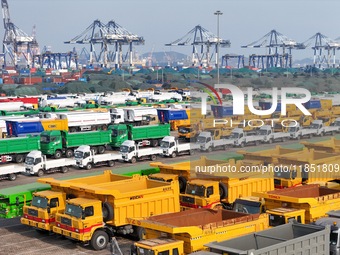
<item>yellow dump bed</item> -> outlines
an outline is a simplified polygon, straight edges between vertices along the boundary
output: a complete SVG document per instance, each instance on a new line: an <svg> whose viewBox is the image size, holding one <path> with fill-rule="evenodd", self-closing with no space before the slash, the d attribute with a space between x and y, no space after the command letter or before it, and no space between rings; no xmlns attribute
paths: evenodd
<svg viewBox="0 0 340 255"><path fill-rule="evenodd" d="M331 153L339 153L340 151L340 140L338 140L333 137L331 139L317 142L310 142L304 141L300 143L304 145L304 146L310 149L314 149L316 151L321 151Z"/></svg>

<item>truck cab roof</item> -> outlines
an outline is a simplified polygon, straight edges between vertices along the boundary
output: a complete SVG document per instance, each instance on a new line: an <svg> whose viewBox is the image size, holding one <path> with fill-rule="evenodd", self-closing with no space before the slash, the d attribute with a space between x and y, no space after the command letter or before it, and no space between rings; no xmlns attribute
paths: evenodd
<svg viewBox="0 0 340 255"><path fill-rule="evenodd" d="M90 146L86 145L83 145L79 146L76 150L76 151L85 152L83 151L87 152L85 151L90 151Z"/></svg>
<svg viewBox="0 0 340 255"><path fill-rule="evenodd" d="M121 145L122 146L126 146L130 147L135 146L135 141L129 140L124 141Z"/></svg>
<svg viewBox="0 0 340 255"><path fill-rule="evenodd" d="M30 157L37 158L42 156L42 152L37 150L34 150L30 152L27 156L28 157Z"/></svg>

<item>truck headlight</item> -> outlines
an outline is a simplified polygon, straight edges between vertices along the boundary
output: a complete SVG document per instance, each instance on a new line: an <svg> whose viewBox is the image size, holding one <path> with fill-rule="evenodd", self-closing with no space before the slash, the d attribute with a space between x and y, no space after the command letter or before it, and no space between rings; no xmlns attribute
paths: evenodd
<svg viewBox="0 0 340 255"><path fill-rule="evenodd" d="M44 224L46 222L43 218L42 221Z"/></svg>
<svg viewBox="0 0 340 255"><path fill-rule="evenodd" d="M76 232L79 233L79 229L75 229Z"/></svg>

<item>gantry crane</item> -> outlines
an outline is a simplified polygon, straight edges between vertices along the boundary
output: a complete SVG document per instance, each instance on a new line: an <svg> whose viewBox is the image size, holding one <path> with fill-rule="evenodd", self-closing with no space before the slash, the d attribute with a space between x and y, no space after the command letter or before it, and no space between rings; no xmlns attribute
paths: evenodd
<svg viewBox="0 0 340 255"><path fill-rule="evenodd" d="M1 4L2 8L4 29L5 30L4 34L3 45L4 61L4 65L6 65L6 55L10 55L9 56L16 67L21 56L25 58L27 66L31 66L32 62L32 51L34 51L39 47L37 42L35 36L30 36L23 31L19 28L11 21L9 12L9 8L7 0L1 0Z"/></svg>
<svg viewBox="0 0 340 255"><path fill-rule="evenodd" d="M318 32L303 43L307 47L309 47L313 49L314 53L313 62L313 66L321 68L324 64L325 64L327 68L332 67L334 68L336 64L336 51L340 46L340 42L332 39ZM327 54L326 56L325 52L326 50Z"/></svg>
<svg viewBox="0 0 340 255"><path fill-rule="evenodd" d="M266 54L261 55L253 54L249 56L249 65L261 68L280 67L292 67L292 49L304 49L305 47L303 43L298 43L273 29L268 33L258 40L247 45L240 47L245 48L267 48L268 50Z"/></svg>
<svg viewBox="0 0 340 255"><path fill-rule="evenodd" d="M217 59L217 49L218 45L221 47L230 47L231 44L229 40L225 40L218 37L201 26L197 25L185 35L179 39L164 45L167 46L185 46L192 45L192 65L195 66L197 65L202 66L205 64L210 67L210 62L212 58L213 54L210 53L210 47L215 45L215 53ZM200 48L199 50L196 48ZM218 61L216 58L216 62Z"/></svg>

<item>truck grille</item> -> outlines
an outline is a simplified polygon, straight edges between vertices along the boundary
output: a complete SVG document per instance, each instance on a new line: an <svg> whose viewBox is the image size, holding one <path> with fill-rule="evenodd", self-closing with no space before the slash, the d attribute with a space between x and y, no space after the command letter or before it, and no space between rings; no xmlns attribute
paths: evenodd
<svg viewBox="0 0 340 255"><path fill-rule="evenodd" d="M187 203L194 204L195 203L195 199L191 197L184 196L183 195L181 199L183 203Z"/></svg>
<svg viewBox="0 0 340 255"><path fill-rule="evenodd" d="M61 217L61 223L67 225L71 226L72 224L71 223L71 219L63 217Z"/></svg>
<svg viewBox="0 0 340 255"><path fill-rule="evenodd" d="M28 212L28 214L36 217L38 216L38 211L34 209L30 209L29 207Z"/></svg>

